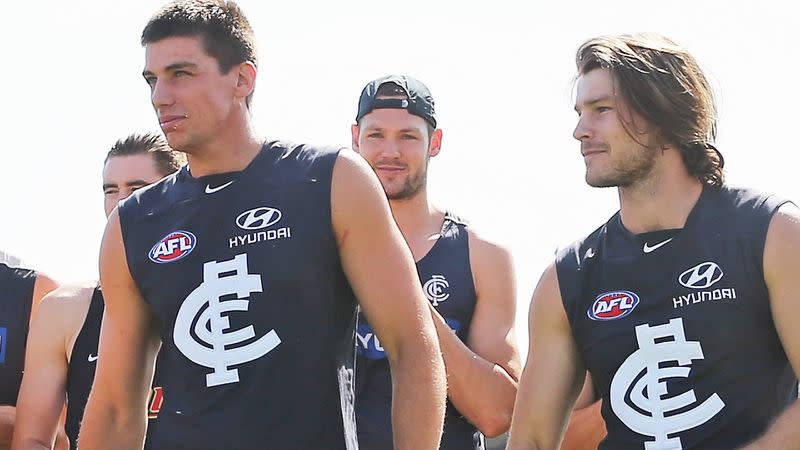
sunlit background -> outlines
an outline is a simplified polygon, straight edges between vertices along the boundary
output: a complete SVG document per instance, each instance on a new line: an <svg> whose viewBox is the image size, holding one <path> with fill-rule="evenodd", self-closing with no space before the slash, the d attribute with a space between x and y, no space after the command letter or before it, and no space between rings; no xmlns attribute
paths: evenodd
<svg viewBox="0 0 800 450"><path fill-rule="evenodd" d="M253 112L255 123L264 136L304 142L350 145L349 127L355 117L358 94L367 81L388 73L405 73L423 80L433 92L444 137L443 152L431 162L430 191L438 203L470 220L474 226L514 251L518 288L518 331L523 356L527 348L527 310L535 283L557 247L589 233L618 209L615 189L593 190L583 183L583 162L571 133L575 123L571 90L574 52L583 41L595 35L657 30L686 45L699 59L717 91L720 110L718 146L726 157L729 181L797 199L796 152L800 96L793 80L799 71L797 17L787 9L791 2L687 1L530 2L499 0L489 2L421 1L392 2L343 0L334 2L244 0L239 3L249 17L259 41L260 69ZM149 0L12 2L4 5L0 30L3 63L0 117L4 137L0 157L0 248L20 256L64 282L96 278L98 247L104 225L100 174L104 155L115 140L135 131L158 130L146 85L140 76L145 55L138 41L142 26L162 2Z"/></svg>

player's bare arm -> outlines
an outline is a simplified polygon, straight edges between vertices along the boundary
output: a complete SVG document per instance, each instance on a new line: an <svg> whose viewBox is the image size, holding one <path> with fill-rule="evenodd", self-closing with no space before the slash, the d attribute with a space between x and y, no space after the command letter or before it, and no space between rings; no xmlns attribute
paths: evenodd
<svg viewBox="0 0 800 450"><path fill-rule="evenodd" d="M785 204L776 213L771 220L766 239L764 253L764 275L769 294L773 320L784 350L795 373L800 373L800 329L797 325L797 319L800 315L800 277L797 276L800 271L800 210L792 204ZM800 449L800 402L795 401L778 419L760 439L744 447L743 450L783 450Z"/></svg>
<svg viewBox="0 0 800 450"><path fill-rule="evenodd" d="M558 449L569 414L583 384L585 369L580 361L563 305L557 279L555 265L551 264L543 274L534 292L529 315L529 345L528 358L520 381L512 423L508 450L530 449L543 450L554 450Z"/></svg>
<svg viewBox="0 0 800 450"><path fill-rule="evenodd" d="M45 297L32 321L27 343L24 375L17 404L17 420L12 449L18 450L51 449L55 443L55 448L70 448L61 421L62 413L65 403L65 389L68 366L68 358L77 333L86 315L94 286L64 286L52 292Z"/></svg>
<svg viewBox="0 0 800 450"><path fill-rule="evenodd" d="M121 233L119 217L116 209L109 218L101 246L100 259L100 275L105 301L105 310L100 338L96 374L92 390L88 400L79 437L79 446L82 450L131 449L142 449L147 420L146 407L152 379L154 363L160 341L152 314L135 285L128 268Z"/></svg>
<svg viewBox="0 0 800 450"><path fill-rule="evenodd" d="M363 309L386 351L392 370L393 392L392 412L395 449L438 449L444 416L445 384L444 368L435 331L425 298L420 286L411 254L394 222L382 188L373 172L359 155L348 151L341 151L333 170L332 201L333 226L338 242L344 271Z"/></svg>
<svg viewBox="0 0 800 450"><path fill-rule="evenodd" d="M470 230L469 235L470 259L477 300L467 344L461 341L434 307L430 306L437 329L447 372L449 398L456 408L486 436L495 437L507 431L510 426L521 368L514 330L516 292L511 255L507 250L482 238Z"/></svg>

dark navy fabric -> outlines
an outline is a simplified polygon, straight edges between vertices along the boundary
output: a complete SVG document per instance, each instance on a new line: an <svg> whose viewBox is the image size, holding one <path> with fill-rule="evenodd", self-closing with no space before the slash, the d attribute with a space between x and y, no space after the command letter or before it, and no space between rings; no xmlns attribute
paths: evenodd
<svg viewBox="0 0 800 450"><path fill-rule="evenodd" d="M69 361L66 380L67 410L65 429L67 435L74 446L77 441L80 426L85 408L94 378L97 363L99 338L104 308L104 302L101 289L97 286L93 291L88 310L82 326L74 342ZM148 430L148 436L153 429L158 410L153 411L154 401L158 401L158 407L163 401L163 395L156 399L154 395L150 402ZM157 371L153 379L154 386L159 386ZM150 448L147 441L144 449Z"/></svg>
<svg viewBox="0 0 800 450"><path fill-rule="evenodd" d="M158 370L166 398L151 440L153 449L339 449L356 447L352 382L356 302L342 268L331 221L331 182L338 149L269 142L245 170L224 177L193 178L187 167L152 186L138 191L120 206L120 218L129 268L142 295L160 321L162 344Z"/></svg>
<svg viewBox="0 0 800 450"><path fill-rule="evenodd" d="M453 215L446 214L438 240L430 250L417 264L417 271L427 297L461 340L466 343L476 302L476 296L469 256L468 234L465 223ZM383 349L364 315L360 313L357 337L356 414L360 447L365 450L391 449L393 445L391 417L392 385L389 364ZM484 449L484 436L457 411L448 400L441 449Z"/></svg>
<svg viewBox="0 0 800 450"><path fill-rule="evenodd" d="M67 405L67 413L65 427L66 433L73 445L76 443L84 411L90 390L94 379L101 322L104 309L104 302L99 287L94 289L84 322L74 342L68 365L66 383Z"/></svg>
<svg viewBox="0 0 800 450"><path fill-rule="evenodd" d="M0 405L8 405L15 406L22 379L25 353L36 271L22 267L18 259L0 251Z"/></svg>
<svg viewBox="0 0 800 450"><path fill-rule="evenodd" d="M593 378L596 392L603 399L602 412L609 433L599 449L733 449L759 436L796 396L796 380L773 325L767 288L764 281L763 260L766 233L773 214L785 201L746 189L705 187L682 229L635 235L624 229L618 213L588 237L559 252L557 263L558 279L564 306L580 356Z"/></svg>

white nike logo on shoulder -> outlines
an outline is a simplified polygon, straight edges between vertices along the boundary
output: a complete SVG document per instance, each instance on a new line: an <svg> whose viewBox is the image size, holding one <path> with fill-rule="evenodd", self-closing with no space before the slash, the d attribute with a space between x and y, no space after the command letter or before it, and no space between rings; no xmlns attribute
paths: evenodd
<svg viewBox="0 0 800 450"><path fill-rule="evenodd" d="M205 189L205 193L210 194L217 192L227 187L233 183L234 182L233 180L219 186L213 188L209 185L207 185Z"/></svg>
<svg viewBox="0 0 800 450"><path fill-rule="evenodd" d="M650 253L663 246L670 242L673 238L669 238L669 239L663 241L659 243L652 246L649 246L647 242L644 243L643 250L644 253Z"/></svg>
<svg viewBox="0 0 800 450"><path fill-rule="evenodd" d="M89 354L88 357L88 362L94 362L98 359L99 355L94 355Z"/></svg>

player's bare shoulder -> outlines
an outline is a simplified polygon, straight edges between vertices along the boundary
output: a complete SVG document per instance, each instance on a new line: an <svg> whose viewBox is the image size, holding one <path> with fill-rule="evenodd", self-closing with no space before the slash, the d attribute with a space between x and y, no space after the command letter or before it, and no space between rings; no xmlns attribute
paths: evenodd
<svg viewBox="0 0 800 450"><path fill-rule="evenodd" d="M470 262L477 290L486 280L486 278L494 278L498 276L510 277L513 282L513 261L511 253L507 247L491 237L471 225L466 228L468 235L470 258Z"/></svg>
<svg viewBox="0 0 800 450"><path fill-rule="evenodd" d="M86 283L61 286L44 297L34 320L38 327L46 327L56 334L63 338L66 351L70 351L76 336L83 324L97 283Z"/></svg>
<svg viewBox="0 0 800 450"><path fill-rule="evenodd" d="M480 253L480 256L503 258L511 258L511 254L507 247L499 242L493 237L485 233L478 229L473 225L469 224L466 229L469 237L469 244L471 253L476 252Z"/></svg>
<svg viewBox="0 0 800 450"><path fill-rule="evenodd" d="M42 302L55 305L54 307L68 309L73 309L80 308L81 305L88 306L94 291L97 286L96 282L87 282L83 283L64 285L49 293Z"/></svg>

